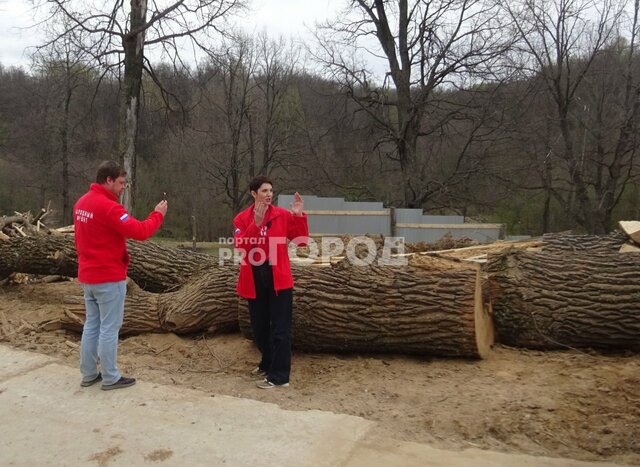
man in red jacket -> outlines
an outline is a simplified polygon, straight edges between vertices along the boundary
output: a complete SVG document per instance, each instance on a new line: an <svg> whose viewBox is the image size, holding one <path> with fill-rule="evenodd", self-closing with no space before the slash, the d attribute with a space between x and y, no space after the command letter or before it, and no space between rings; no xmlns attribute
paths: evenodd
<svg viewBox="0 0 640 467"><path fill-rule="evenodd" d="M123 388L135 384L135 379L122 376L117 367L117 351L119 331L123 321L127 271L130 259L126 247L126 238L144 240L152 236L160 226L167 211L167 201L160 201L145 221L139 221L128 214L117 200L126 187L126 171L114 161L106 161L99 166L95 183L91 184L89 191L78 200L74 207L75 244L78 256L78 280L83 286L86 309L86 316L82 335L80 353L81 386L86 387L102 381L102 390ZM102 372L98 372L98 356Z"/></svg>
<svg viewBox="0 0 640 467"><path fill-rule="evenodd" d="M250 192L255 201L253 205L238 214L234 220L234 246L243 253L238 282L237 291L240 296L248 299L252 328L257 346L261 353L261 360L257 368L251 372L255 375L265 378L256 384L263 389L288 386L291 366L291 333L293 297L293 280L289 261L287 241L291 241L300 246L306 245L309 236L307 218L303 211L303 201L299 194L295 193L291 211L272 205L273 193L273 184L266 176L259 176L250 182Z"/></svg>

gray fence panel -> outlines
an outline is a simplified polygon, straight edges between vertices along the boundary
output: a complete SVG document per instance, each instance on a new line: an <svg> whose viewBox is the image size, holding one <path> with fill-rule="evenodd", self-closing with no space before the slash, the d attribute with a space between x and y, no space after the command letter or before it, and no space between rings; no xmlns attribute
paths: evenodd
<svg viewBox="0 0 640 467"><path fill-rule="evenodd" d="M369 210L374 211L386 210L385 209L382 202L346 202L345 200L344 205L344 210L365 211Z"/></svg>
<svg viewBox="0 0 640 467"><path fill-rule="evenodd" d="M309 217L309 229L311 234L337 235L352 234L391 235L390 209L386 208L379 202L348 202L341 198L323 198L312 195L301 195L305 204L305 210ZM464 216L442 216L424 215L421 209L395 209L396 232L395 236L404 237L406 242L412 243L421 242L435 242L447 234L457 239L464 237L483 242L490 242L502 238L504 233L501 224L464 224ZM293 195L282 195L278 195L278 205L287 209L293 201ZM366 213L371 210L371 215Z"/></svg>
<svg viewBox="0 0 640 467"><path fill-rule="evenodd" d="M389 216L369 216L359 215L354 217L346 216L340 216L339 223L340 230L332 232L330 233L362 234L381 235L390 236L390 231ZM330 216L321 216L325 218Z"/></svg>
<svg viewBox="0 0 640 467"><path fill-rule="evenodd" d="M417 209L395 208L396 223L420 223L427 224L425 223L440 224L464 224L464 216L446 216L424 215L422 210Z"/></svg>

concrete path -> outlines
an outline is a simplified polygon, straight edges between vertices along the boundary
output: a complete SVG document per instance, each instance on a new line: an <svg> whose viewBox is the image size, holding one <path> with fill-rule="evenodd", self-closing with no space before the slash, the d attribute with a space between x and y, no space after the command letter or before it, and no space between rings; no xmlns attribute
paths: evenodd
<svg viewBox="0 0 640 467"><path fill-rule="evenodd" d="M112 391L101 391L100 384L81 389L78 370L61 364L54 358L0 346L0 466L75 466L80 465L121 466L156 465L207 466L453 466L551 466L578 467L612 465L475 450L446 451L419 444L388 440L381 445L366 437L374 423L362 418L319 411L286 411L273 404L139 381L134 387Z"/></svg>

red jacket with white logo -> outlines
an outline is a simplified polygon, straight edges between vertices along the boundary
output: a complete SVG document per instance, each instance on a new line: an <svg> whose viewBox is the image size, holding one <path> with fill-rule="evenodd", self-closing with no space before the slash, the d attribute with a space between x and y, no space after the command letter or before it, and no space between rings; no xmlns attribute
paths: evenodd
<svg viewBox="0 0 640 467"><path fill-rule="evenodd" d="M153 211L145 221L139 221L128 214L122 205L118 203L118 197L100 184L92 183L89 191L78 200L74 207L75 244L78 256L78 280L82 283L93 284L125 280L130 259L126 247L126 239L144 240L152 236L162 224L163 216L159 211Z"/></svg>
<svg viewBox="0 0 640 467"><path fill-rule="evenodd" d="M252 299L256 298L256 293L251 264L252 257L259 261L261 254L259 250L266 252L273 269L274 289L276 293L280 290L285 290L293 287L293 278L291 272L288 250L287 241L293 241L299 246L303 246L307 243L309 235L307 217L304 213L300 216L293 215L290 211L273 205L269 206L261 225L257 226L254 221L253 204L251 206L238 214L234 219L234 244L243 254L237 286L237 292L242 297Z"/></svg>

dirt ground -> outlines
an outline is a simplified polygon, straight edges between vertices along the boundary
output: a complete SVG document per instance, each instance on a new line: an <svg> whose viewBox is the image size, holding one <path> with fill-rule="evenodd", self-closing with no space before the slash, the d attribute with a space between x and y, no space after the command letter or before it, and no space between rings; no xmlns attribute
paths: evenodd
<svg viewBox="0 0 640 467"><path fill-rule="evenodd" d="M201 336L181 337L171 334L146 334L123 339L118 350L121 371L142 380L275 403L291 411L316 409L359 416L376 421L375 435L423 443L446 449L476 448L578 459L640 464L640 354L603 354L590 351L539 352L497 346L489 359L479 361L421 358L396 355L353 355L294 353L291 388L268 391L257 389L249 372L257 363L258 353L252 343L238 334L207 337ZM72 282L0 285L0 341L18 348L55 356L74 366L78 365L79 335L62 330L44 330L42 324L63 314L62 296L79 293L79 284Z"/></svg>

